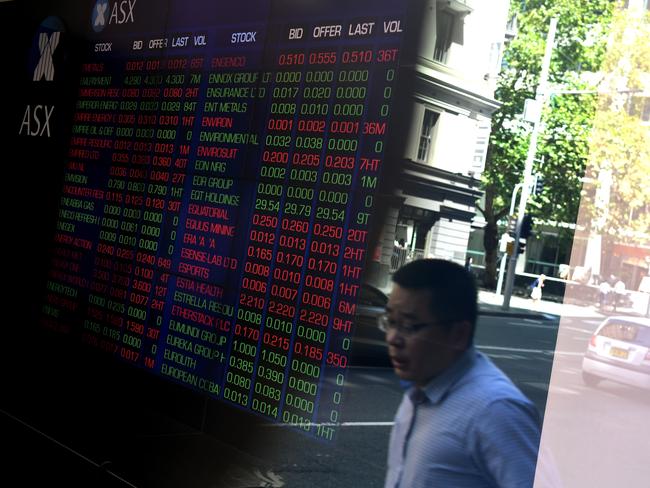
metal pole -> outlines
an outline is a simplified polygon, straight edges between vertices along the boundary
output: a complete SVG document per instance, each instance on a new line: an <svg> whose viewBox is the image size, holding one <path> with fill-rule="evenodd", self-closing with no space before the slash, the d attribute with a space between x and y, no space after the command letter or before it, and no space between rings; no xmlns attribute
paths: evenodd
<svg viewBox="0 0 650 488"><path fill-rule="evenodd" d="M502 294L502 289L504 276L506 265L507 259L508 261L507 253L503 253L505 254L501 257L498 280L497 285L496 292L497 296Z"/></svg>
<svg viewBox="0 0 650 488"><path fill-rule="evenodd" d="M497 285L496 292L497 295L501 295L507 259L507 254L504 254L501 258ZM514 209L516 200L516 196L519 190L523 184L519 183L515 185L513 190L510 207L508 215L510 218L514 213Z"/></svg>
<svg viewBox="0 0 650 488"><path fill-rule="evenodd" d="M517 183L519 184L516 184L513 190L509 212L509 216L513 215L514 214L514 210L516 199L516 195L520 188L521 189L523 185L522 183Z"/></svg>
<svg viewBox="0 0 650 488"><path fill-rule="evenodd" d="M506 284L504 298L502 306L502 310L508 310L514 286L515 272L516 265L519 252L519 241L521 234L521 227L527 202L529 196L532 177L532 172L537 146L542 110L548 97L547 88L549 71L555 35L558 19L552 17L550 24L546 42L546 47L541 70L539 83L537 88L536 99L540 106L535 115L531 137L524 169L524 177L521 197L519 203L513 253L510 257L506 278Z"/></svg>

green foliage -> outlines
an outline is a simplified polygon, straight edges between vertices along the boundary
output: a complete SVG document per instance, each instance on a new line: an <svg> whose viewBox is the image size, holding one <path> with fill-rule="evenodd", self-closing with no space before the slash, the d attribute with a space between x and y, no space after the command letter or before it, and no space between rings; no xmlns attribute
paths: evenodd
<svg viewBox="0 0 650 488"><path fill-rule="evenodd" d="M485 234L498 232L497 222L507 214L514 186L521 182L531 129L530 124L522 120L525 99L535 98L550 19L557 16L559 20L548 82L553 92L584 91L595 90L594 84L590 84L588 74L598 72L605 50L609 23L614 4L611 0L527 0L512 0L511 13L518 18L518 34L506 48L495 97L503 104L493 116L491 136L483 179L485 194L485 204L479 208L488 223ZM532 198L528 207L533 215L548 220L575 222L579 206L581 181L587 160L589 137L596 106L596 96L588 94L557 94L552 96L543 117L544 126L539 138L536 157L545 161L534 169L545 178L544 192ZM493 284L496 273L496 235L486 235L484 242L486 253L486 285Z"/></svg>
<svg viewBox="0 0 650 488"><path fill-rule="evenodd" d="M597 97L593 94L580 94L568 94L553 96L544 117L545 125L538 147L538 156L544 163L536 168L536 172L542 173L546 179L547 184L544 191L539 195L534 196L528 207L537 215L560 222L576 222L580 201L580 190L590 147L589 140L597 104ZM574 84L574 89L589 89L586 85Z"/></svg>
<svg viewBox="0 0 650 488"><path fill-rule="evenodd" d="M647 181L650 170L650 126L641 120L642 110L649 97L639 95L650 90L650 12L643 15L639 12L624 10L616 13L612 25L612 36L603 66L604 74L604 91L600 98L592 136L588 171L594 185L585 188L584 195L585 208L582 218L593 230L616 237L617 242L650 245L650 186ZM607 183L602 174L611 174L611 183ZM607 185L607 192L601 193L599 202L598 191Z"/></svg>

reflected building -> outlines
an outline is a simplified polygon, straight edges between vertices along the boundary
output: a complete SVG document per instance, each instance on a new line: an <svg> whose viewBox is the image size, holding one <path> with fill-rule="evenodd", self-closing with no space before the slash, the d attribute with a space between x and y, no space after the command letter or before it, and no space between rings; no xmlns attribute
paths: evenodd
<svg viewBox="0 0 650 488"><path fill-rule="evenodd" d="M402 171L400 184L391 201L379 248L373 257L380 270L373 278L382 286L397 263L423 257L451 259L462 264L465 260L472 223L476 214L476 201L481 195L479 184L484 167L491 126L491 117L501 104L493 98L505 43L514 35L514 24L508 24L509 1L504 0L488 3L471 0L428 0L425 5L416 58L402 66L402 81L408 88L405 140L400 140L400 152L393 155ZM396 242L405 242L406 251L395 260Z"/></svg>
<svg viewBox="0 0 650 488"><path fill-rule="evenodd" d="M647 282L650 276L650 192L647 185L647 178L650 171L650 77L650 58L648 48L650 37L650 3L646 0L628 0L615 16L603 72L604 78L600 86L599 109L595 119L581 207L571 261L573 271L583 275L582 282L594 285L606 280L612 285L620 279L630 291L635 310L642 314L648 307L643 305L649 299Z"/></svg>

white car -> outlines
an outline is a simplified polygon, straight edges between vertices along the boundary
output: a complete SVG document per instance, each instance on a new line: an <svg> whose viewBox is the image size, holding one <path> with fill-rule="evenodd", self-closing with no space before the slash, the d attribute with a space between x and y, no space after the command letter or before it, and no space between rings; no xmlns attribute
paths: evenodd
<svg viewBox="0 0 650 488"><path fill-rule="evenodd" d="M610 380L645 389L650 389L650 318L622 316L610 316L600 325L592 336L582 362L582 376L585 383L589 386L594 386L604 379Z"/></svg>

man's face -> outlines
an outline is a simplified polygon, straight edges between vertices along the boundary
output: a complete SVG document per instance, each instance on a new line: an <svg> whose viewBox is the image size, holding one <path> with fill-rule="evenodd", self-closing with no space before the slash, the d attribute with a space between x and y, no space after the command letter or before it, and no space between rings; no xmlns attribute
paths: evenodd
<svg viewBox="0 0 650 488"><path fill-rule="evenodd" d="M423 386L450 366L466 347L468 324L463 322L456 324L450 328L439 325L440 321L431 311L429 305L432 291L428 290L407 289L395 284L388 301L387 312L392 322L407 326L411 324L431 324L410 335L402 333L399 328L387 330L386 337L389 355L396 374L402 379L414 382L418 386Z"/></svg>

